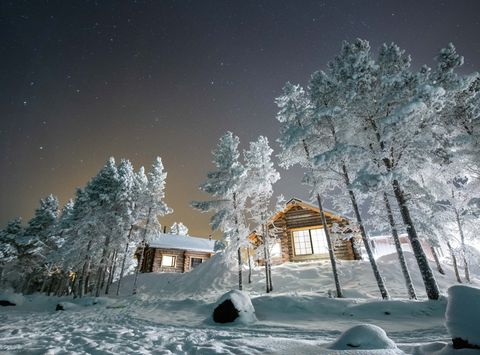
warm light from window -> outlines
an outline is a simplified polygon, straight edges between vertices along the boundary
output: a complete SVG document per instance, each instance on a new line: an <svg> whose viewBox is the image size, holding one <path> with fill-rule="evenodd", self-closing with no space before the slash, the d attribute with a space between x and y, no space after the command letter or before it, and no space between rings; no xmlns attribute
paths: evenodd
<svg viewBox="0 0 480 355"><path fill-rule="evenodd" d="M167 255L163 255L162 257L161 266L164 267L175 267L176 260L176 256Z"/></svg>
<svg viewBox="0 0 480 355"><path fill-rule="evenodd" d="M293 232L295 255L327 254L328 250L325 233L322 227L317 229L309 229L294 231Z"/></svg>

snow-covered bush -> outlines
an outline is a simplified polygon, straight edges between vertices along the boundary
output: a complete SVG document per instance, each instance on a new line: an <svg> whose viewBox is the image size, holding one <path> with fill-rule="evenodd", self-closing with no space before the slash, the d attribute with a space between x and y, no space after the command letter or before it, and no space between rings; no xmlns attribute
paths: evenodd
<svg viewBox="0 0 480 355"><path fill-rule="evenodd" d="M227 323L232 322L246 324L250 324L256 322L255 310L248 294L242 291L236 290L232 290L222 296L215 305L213 316L213 320L218 323Z"/></svg>
<svg viewBox="0 0 480 355"><path fill-rule="evenodd" d="M371 324L362 324L349 328L328 348L336 350L363 350L386 349L397 349L395 343L390 339L382 328Z"/></svg>

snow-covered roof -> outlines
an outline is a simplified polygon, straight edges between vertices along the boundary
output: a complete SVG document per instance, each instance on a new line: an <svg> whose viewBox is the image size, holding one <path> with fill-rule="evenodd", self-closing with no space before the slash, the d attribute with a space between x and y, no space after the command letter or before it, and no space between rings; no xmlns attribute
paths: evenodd
<svg viewBox="0 0 480 355"><path fill-rule="evenodd" d="M148 243L148 247L157 248L175 249L184 250L194 251L209 252L214 252L214 247L215 241L203 238L197 237L160 233Z"/></svg>

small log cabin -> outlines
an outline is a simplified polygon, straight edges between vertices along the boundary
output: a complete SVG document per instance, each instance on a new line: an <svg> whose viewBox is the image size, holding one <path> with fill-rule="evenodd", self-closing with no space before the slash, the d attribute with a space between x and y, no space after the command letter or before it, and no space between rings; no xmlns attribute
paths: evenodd
<svg viewBox="0 0 480 355"><path fill-rule="evenodd" d="M188 236L176 235L160 233L154 240L148 243L145 249L144 259L141 268L141 272L175 272L180 273L187 272L209 259L214 253L214 245L215 241L203 238ZM136 256L139 257L138 251Z"/></svg>
<svg viewBox="0 0 480 355"><path fill-rule="evenodd" d="M308 261L325 259L329 258L327 242L318 207L305 202L295 197L287 202L284 208L269 219L268 224L270 238L274 236L273 244L269 246L272 264L280 264L286 262ZM361 260L360 238L348 227L350 223L347 218L325 210L325 216L332 239L335 254L338 259L349 260ZM257 264L264 265L262 238L253 231L249 238L257 252ZM338 231L333 232L332 227L335 223L338 227Z"/></svg>

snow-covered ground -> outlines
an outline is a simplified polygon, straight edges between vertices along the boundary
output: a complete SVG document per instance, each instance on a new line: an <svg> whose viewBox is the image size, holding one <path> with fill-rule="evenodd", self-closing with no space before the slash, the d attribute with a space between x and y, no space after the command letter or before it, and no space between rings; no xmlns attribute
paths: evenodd
<svg viewBox="0 0 480 355"><path fill-rule="evenodd" d="M216 325L211 319L214 305L223 294L237 286L236 270L225 264L217 256L188 274L145 274L140 276L139 294L131 296L133 278L129 276L123 281L120 297L86 298L81 300L61 299L39 295L25 296L1 295L19 304L15 307L0 307L0 351L7 353L36 354L138 354L218 354L365 354L414 353L416 347L429 343L450 341L445 325L446 298L436 301L408 301L395 255L388 255L377 260L394 300L388 301L381 300L368 262L341 262L339 267L341 280L348 299L333 299L328 297L333 285L328 262L312 263L292 263L273 267L274 293L264 294L263 268L254 269L252 284L245 284L244 290L250 293L258 321L252 324ZM346 329L363 324L373 324L381 327L396 344L398 349L366 350L342 350L332 345ZM447 265L445 277L435 272L440 288L445 295L449 286L455 284L453 272ZM420 275L416 271L414 257L406 253L418 295L424 297ZM66 311L54 311L58 302L65 302ZM480 285L478 270L474 270L473 285ZM437 351L441 346L434 343L430 348ZM248 276L244 271L244 282Z"/></svg>

